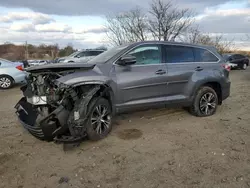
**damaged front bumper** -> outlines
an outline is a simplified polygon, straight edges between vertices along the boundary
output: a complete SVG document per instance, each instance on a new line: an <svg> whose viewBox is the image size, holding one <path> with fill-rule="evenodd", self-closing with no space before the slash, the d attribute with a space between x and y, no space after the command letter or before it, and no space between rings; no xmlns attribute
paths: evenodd
<svg viewBox="0 0 250 188"><path fill-rule="evenodd" d="M38 116L36 111L34 111L31 104L27 103L26 98L23 97L15 106L16 110L16 114L20 123L21 123L24 128L28 130L31 134L38 138L42 139L42 140L46 139L47 136L45 136L43 131L40 125L37 125L36 122L37 116Z"/></svg>
<svg viewBox="0 0 250 188"><path fill-rule="evenodd" d="M34 108L33 109L33 105L29 103L25 97L24 97L15 105L16 113L16 114L20 122L23 126L26 129L34 136L42 140L51 141L57 136L61 134L67 130L68 129L66 126L62 126L58 127L57 123L58 119L58 117L61 118L68 115L66 114L69 113L62 108L56 110L45 117L42 117L38 111ZM62 121L66 121L66 119L64 118L60 120Z"/></svg>
<svg viewBox="0 0 250 188"><path fill-rule="evenodd" d="M29 131L32 135L41 140L49 141L68 142L75 142L80 140L84 137L74 137L70 135L69 128L67 122L70 112L66 110L63 106L60 106L55 110L51 113L44 117L35 109L34 110L33 105L28 102L27 101L25 97L24 97L15 105L16 113L16 114L20 122L25 129Z"/></svg>
<svg viewBox="0 0 250 188"><path fill-rule="evenodd" d="M21 98L15 106L17 116L20 122L23 126L26 129L34 136L42 140L51 141L53 140L59 142L76 142L80 141L86 137L86 124L89 113L87 109L88 104L94 95L100 88L98 85L89 91L84 97L79 98L71 97L72 99L75 98L74 104L66 100L65 103L62 103L58 106L52 110L46 111L49 105L47 102L45 97L41 98L43 96L31 96L24 92L25 97ZM71 90L72 95L70 96L75 96L74 92L75 91ZM72 108L68 109L68 105L73 105ZM27 90L23 89L24 90L27 92Z"/></svg>

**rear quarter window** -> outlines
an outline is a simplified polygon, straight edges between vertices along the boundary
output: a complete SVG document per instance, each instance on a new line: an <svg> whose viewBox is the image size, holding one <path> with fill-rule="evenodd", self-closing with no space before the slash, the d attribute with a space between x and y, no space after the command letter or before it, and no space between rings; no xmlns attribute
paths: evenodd
<svg viewBox="0 0 250 188"><path fill-rule="evenodd" d="M209 51L205 49L198 48L194 48L195 60L197 62L217 62L219 60L214 54Z"/></svg>

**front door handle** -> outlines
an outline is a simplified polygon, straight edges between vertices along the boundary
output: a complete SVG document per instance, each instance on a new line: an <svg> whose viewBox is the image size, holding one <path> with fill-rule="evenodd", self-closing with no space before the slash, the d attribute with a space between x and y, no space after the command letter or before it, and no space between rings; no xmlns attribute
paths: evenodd
<svg viewBox="0 0 250 188"><path fill-rule="evenodd" d="M203 68L199 66L195 68L195 71L202 71L203 69Z"/></svg>
<svg viewBox="0 0 250 188"><path fill-rule="evenodd" d="M159 75L166 74L166 71L161 69L159 70L158 70L154 73Z"/></svg>

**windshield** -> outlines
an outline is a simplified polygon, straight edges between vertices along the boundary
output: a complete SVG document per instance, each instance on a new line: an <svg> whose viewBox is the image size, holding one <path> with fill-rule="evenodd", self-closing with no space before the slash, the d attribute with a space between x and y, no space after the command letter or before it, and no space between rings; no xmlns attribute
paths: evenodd
<svg viewBox="0 0 250 188"><path fill-rule="evenodd" d="M80 52L78 51L77 51L73 53L68 56L69 57L71 57L77 54L78 53Z"/></svg>
<svg viewBox="0 0 250 188"><path fill-rule="evenodd" d="M100 54L89 61L87 62L89 63L93 63L97 64L99 63L103 63L107 61L123 50L129 46L130 45L120 45L122 46L118 46L110 49Z"/></svg>

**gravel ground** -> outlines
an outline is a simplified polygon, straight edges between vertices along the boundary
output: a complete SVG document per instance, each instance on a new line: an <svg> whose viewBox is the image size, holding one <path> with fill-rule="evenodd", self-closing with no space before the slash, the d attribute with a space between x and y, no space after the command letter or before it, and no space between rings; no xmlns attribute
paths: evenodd
<svg viewBox="0 0 250 188"><path fill-rule="evenodd" d="M182 187L193 188L197 187L212 188L217 187L223 188L250 187L250 117L249 113L250 107L250 69L246 71L232 71L230 75L232 83L231 96L219 107L217 112L214 116L206 118L199 118L192 116L182 109L166 109L152 110L118 116L115 122L113 130L107 138L97 142L84 141L81 145L70 150L63 149L63 144L49 143L37 140L25 131L16 120L13 107L21 95L18 87L5 91L0 91L0 182L0 187L35 188L35 187L48 188L62 187L87 188L99 187L116 188L161 188Z"/></svg>

